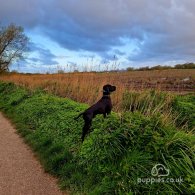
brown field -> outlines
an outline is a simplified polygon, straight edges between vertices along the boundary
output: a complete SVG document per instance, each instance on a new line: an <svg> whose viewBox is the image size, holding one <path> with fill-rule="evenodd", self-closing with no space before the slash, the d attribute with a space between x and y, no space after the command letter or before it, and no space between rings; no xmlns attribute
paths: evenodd
<svg viewBox="0 0 195 195"><path fill-rule="evenodd" d="M91 104L98 100L101 96L102 90L102 85L109 83L117 86L117 91L113 95L113 102L117 110L120 106L120 104L124 91L144 91L150 89L155 89L159 91L165 91L177 93L190 93L195 91L195 70L187 70L189 69L179 70L174 69L172 70L165 70L145 71L141 71L104 73L75 73L53 74L22 74L12 73L8 74L0 75L0 80L5 81L10 81L22 86L24 86L30 89L40 88L46 91L62 97L67 97L77 101L86 103Z"/></svg>

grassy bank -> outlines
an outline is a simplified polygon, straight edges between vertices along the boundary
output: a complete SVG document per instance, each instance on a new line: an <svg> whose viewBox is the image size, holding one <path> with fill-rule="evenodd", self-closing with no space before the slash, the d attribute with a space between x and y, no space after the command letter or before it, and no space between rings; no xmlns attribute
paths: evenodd
<svg viewBox="0 0 195 195"><path fill-rule="evenodd" d="M152 103L145 103L144 98L137 102L134 111L129 113L136 95L128 94L124 94L123 106L125 111L121 113L112 113L109 117L105 119L101 116L96 117L93 122L93 130L82 145L80 138L83 124L83 120L73 121L74 116L88 107L86 104L81 104L65 98L60 98L44 92L40 90L30 91L10 83L0 83L0 109L10 117L16 125L19 133L37 154L46 171L50 172L59 178L59 183L62 188L70 189L73 193L100 194L123 194L140 193L153 194L158 192L163 194L180 193L185 193L192 194L195 190L195 153L194 155L195 136L193 131L195 119L194 118L195 100L194 96L173 96L164 111L163 104L165 97L151 94L147 96ZM162 164L171 171L168 176L151 176L151 170L157 164ZM156 179L154 183L148 182L147 184L145 178L152 178ZM173 178L172 182L167 182L166 178ZM171 115L167 114L167 110L171 110ZM158 178L166 180L157 182ZM182 178L180 183L175 179ZM150 111L146 112L150 107Z"/></svg>

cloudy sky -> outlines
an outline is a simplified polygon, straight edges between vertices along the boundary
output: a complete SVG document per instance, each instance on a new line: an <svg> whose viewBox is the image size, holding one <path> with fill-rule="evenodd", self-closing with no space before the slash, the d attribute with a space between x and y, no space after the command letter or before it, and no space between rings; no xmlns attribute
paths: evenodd
<svg viewBox="0 0 195 195"><path fill-rule="evenodd" d="M16 69L25 72L35 72L52 71L57 68L69 71L74 69L87 70L93 69L98 70L109 68L125 68L129 66L136 67L151 65L162 64L170 65L187 62L195 62L195 0L95 0L5 0L0 0L0 25L6 25L12 23L23 26L27 35L30 39L30 51L25 61L13 65L12 69Z"/></svg>

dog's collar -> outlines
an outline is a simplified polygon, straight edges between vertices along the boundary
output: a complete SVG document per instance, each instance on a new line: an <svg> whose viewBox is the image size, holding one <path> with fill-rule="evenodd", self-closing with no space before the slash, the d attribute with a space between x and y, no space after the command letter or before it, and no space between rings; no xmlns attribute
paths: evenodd
<svg viewBox="0 0 195 195"><path fill-rule="evenodd" d="M110 93L108 92L103 92L103 96L110 96Z"/></svg>
<svg viewBox="0 0 195 195"><path fill-rule="evenodd" d="M102 98L105 99L103 98L107 99L110 98L110 95L105 95L103 94Z"/></svg>

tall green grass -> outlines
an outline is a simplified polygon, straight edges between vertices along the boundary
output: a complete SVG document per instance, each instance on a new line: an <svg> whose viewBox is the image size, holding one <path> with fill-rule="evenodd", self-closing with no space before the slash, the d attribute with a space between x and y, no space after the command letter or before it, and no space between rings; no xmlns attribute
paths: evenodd
<svg viewBox="0 0 195 195"><path fill-rule="evenodd" d="M194 96L181 96L167 97L166 94L162 95L155 92L151 92L144 96L138 100L135 94L125 94L126 98L123 100L124 106L124 112L120 113L112 113L109 117L105 119L101 116L96 117L93 122L92 131L82 144L80 139L83 125L83 120L73 121L74 116L88 107L87 105L78 103L66 98L61 98L39 91L30 92L23 88L18 87L11 83L0 83L0 107L16 124L18 131L37 154L46 171L50 172L59 178L59 185L64 189L68 189L74 194L153 194L157 193L170 194L178 193L191 194L195 191L195 172L194 168L195 164L195 136L192 130L194 127ZM175 179L182 178L181 184L168 182L154 183L153 184L139 183L137 178L152 178L151 171L153 166L160 163L170 170L170 175L164 178L170 177ZM178 118L169 118L170 123L166 122L164 115L169 109L177 113ZM136 105L133 113L128 111L130 105ZM186 123L188 131L182 126ZM180 123L185 115L185 122ZM172 113L166 116L174 117ZM135 96L134 100L130 98Z"/></svg>
<svg viewBox="0 0 195 195"><path fill-rule="evenodd" d="M158 116L165 123L175 125L180 128L184 129L188 131L194 131L195 129L195 95L177 95L160 91L152 90L153 91L135 92L128 92L128 91L123 94L122 104L121 105L121 109L124 111L129 111L131 112L138 111L144 115L149 117L152 116Z"/></svg>

